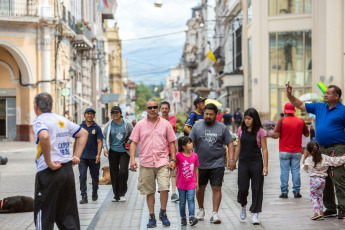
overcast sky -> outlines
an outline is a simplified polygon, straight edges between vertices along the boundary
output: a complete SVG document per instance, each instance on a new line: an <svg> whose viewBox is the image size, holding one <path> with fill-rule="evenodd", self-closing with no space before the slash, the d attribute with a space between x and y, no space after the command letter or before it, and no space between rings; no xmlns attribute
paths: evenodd
<svg viewBox="0 0 345 230"><path fill-rule="evenodd" d="M185 39L185 34L184 29L187 21L191 16L191 8L201 4L201 0L162 0L163 5L160 9L154 6L155 0L117 0L118 6L116 13L116 22L118 22L120 38L122 41L122 57L128 59L128 68L129 78L137 83L141 81L147 84L156 84L165 83L165 79L169 72L170 68L176 65L180 60L182 55L182 51ZM168 36L159 36L166 34L175 33ZM145 37L153 37L146 39L140 39Z"/></svg>

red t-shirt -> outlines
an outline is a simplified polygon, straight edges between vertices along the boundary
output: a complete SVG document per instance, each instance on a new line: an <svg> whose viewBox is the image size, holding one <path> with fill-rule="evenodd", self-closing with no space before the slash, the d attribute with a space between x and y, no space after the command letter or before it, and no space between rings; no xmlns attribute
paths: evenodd
<svg viewBox="0 0 345 230"><path fill-rule="evenodd" d="M223 117L223 113L219 113L221 114L217 114L216 119L217 120L220 122L221 122Z"/></svg>
<svg viewBox="0 0 345 230"><path fill-rule="evenodd" d="M284 117L279 120L277 125L275 131L276 132L280 133L279 146L279 151L282 152L286 152L297 153L302 151L302 134L306 134L310 133L304 121L300 118L293 115L289 115L285 117Z"/></svg>

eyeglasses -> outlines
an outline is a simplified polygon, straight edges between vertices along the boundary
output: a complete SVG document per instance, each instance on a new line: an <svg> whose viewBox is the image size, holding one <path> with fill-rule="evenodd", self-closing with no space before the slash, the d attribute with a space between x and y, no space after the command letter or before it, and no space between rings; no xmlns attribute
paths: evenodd
<svg viewBox="0 0 345 230"><path fill-rule="evenodd" d="M149 110L156 109L158 109L158 106L147 106L146 108Z"/></svg>

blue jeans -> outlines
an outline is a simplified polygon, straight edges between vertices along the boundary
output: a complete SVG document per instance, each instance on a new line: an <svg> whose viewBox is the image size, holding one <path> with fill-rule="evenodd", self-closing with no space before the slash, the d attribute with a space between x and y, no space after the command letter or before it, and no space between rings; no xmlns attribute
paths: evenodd
<svg viewBox="0 0 345 230"><path fill-rule="evenodd" d="M290 167L291 169L292 179L293 185L292 190L293 188L293 193L299 193L301 184L300 177L300 162L302 154L300 153L279 152L280 165L281 175L280 174L281 186L281 192L287 194L288 192L288 186Z"/></svg>
<svg viewBox="0 0 345 230"><path fill-rule="evenodd" d="M180 214L181 218L186 218L186 210L185 212L186 206L186 199L188 202L189 217L194 217L195 213L195 189L186 190L180 189L178 187L179 195L179 204Z"/></svg>

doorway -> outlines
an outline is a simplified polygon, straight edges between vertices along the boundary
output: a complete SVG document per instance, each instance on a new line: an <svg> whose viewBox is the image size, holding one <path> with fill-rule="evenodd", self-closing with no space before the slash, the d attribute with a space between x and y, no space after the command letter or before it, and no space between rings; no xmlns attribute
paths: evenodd
<svg viewBox="0 0 345 230"><path fill-rule="evenodd" d="M14 98L0 98L0 138L12 139L16 139L16 99Z"/></svg>

